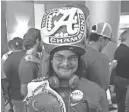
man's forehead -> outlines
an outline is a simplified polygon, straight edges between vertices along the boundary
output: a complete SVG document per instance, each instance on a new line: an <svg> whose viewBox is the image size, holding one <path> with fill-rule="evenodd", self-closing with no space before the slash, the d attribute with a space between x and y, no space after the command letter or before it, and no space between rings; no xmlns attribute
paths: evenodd
<svg viewBox="0 0 129 112"><path fill-rule="evenodd" d="M59 51L55 52L55 55L59 55L68 56L76 55L77 54L69 50L61 50L63 51Z"/></svg>

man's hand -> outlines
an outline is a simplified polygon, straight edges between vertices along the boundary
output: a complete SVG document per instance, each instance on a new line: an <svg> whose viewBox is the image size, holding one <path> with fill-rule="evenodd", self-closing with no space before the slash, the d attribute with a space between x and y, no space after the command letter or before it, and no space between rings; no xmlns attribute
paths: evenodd
<svg viewBox="0 0 129 112"><path fill-rule="evenodd" d="M23 97L26 97L28 93L27 86L27 84L21 84L21 93Z"/></svg>
<svg viewBox="0 0 129 112"><path fill-rule="evenodd" d="M111 70L115 69L117 65L117 60L114 60L109 63L110 67Z"/></svg>
<svg viewBox="0 0 129 112"><path fill-rule="evenodd" d="M4 94L3 96L5 100L6 104L8 104L10 100L10 98L8 94Z"/></svg>

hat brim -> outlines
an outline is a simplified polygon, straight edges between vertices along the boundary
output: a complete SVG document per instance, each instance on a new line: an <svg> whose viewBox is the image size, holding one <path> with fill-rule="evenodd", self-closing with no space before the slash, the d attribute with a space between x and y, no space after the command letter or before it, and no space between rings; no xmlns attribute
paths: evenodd
<svg viewBox="0 0 129 112"><path fill-rule="evenodd" d="M82 55L87 51L83 48L78 46L72 45L66 45L62 46L59 46L55 47L51 50L50 54L52 54L58 51L65 50L69 50L77 54L78 55Z"/></svg>
<svg viewBox="0 0 129 112"><path fill-rule="evenodd" d="M93 33L107 38L108 38L111 42L116 43L118 42L116 41L112 38L105 36L107 35L102 35L96 32L91 32Z"/></svg>
<svg viewBox="0 0 129 112"><path fill-rule="evenodd" d="M112 38L106 37L112 42L114 43L118 43Z"/></svg>
<svg viewBox="0 0 129 112"><path fill-rule="evenodd" d="M113 39L109 40L114 43L116 43L118 42Z"/></svg>

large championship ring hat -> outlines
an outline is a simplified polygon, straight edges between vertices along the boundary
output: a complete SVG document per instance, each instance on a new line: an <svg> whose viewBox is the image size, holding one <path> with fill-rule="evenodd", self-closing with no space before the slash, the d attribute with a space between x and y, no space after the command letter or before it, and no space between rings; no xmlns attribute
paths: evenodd
<svg viewBox="0 0 129 112"><path fill-rule="evenodd" d="M44 44L44 47L46 51L50 54L55 52L59 50L71 50L78 54L78 55L82 55L85 53L85 49L86 43L85 45L86 35L86 24L85 15L82 10L78 7L74 6L68 6L60 8L53 9L48 12L43 16L41 26L41 37Z"/></svg>

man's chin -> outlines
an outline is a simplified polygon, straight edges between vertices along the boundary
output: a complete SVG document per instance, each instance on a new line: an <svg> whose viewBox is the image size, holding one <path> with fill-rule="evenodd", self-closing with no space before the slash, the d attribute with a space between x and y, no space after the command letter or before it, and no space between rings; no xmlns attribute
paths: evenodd
<svg viewBox="0 0 129 112"><path fill-rule="evenodd" d="M58 77L62 79L65 78L63 79L68 79L72 76L69 74L63 73L65 74L62 74Z"/></svg>

